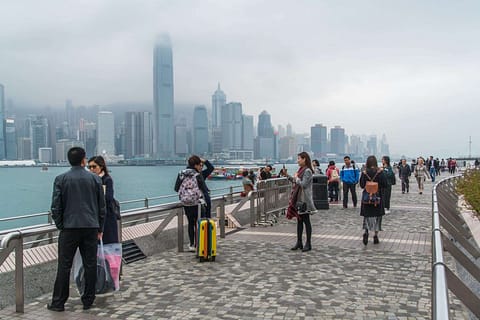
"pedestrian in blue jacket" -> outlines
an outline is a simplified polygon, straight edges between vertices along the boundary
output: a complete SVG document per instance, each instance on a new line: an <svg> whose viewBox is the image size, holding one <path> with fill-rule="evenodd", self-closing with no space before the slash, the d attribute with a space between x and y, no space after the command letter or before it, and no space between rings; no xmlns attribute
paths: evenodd
<svg viewBox="0 0 480 320"><path fill-rule="evenodd" d="M358 169L352 162L349 156L345 156L344 161L345 165L342 168L340 172L340 179L343 184L343 207L346 208L348 207L348 195L349 191L351 192L353 205L355 208L357 205L356 184L358 183L360 174Z"/></svg>

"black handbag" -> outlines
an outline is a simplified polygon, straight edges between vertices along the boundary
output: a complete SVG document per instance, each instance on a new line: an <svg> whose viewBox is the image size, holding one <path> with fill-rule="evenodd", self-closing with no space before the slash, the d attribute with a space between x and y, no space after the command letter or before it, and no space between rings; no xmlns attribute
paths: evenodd
<svg viewBox="0 0 480 320"><path fill-rule="evenodd" d="M296 208L298 212L306 212L307 210L307 205L305 201L297 200L296 204ZM303 190L300 188L299 192L297 197L299 197L296 199L302 199L303 197Z"/></svg>

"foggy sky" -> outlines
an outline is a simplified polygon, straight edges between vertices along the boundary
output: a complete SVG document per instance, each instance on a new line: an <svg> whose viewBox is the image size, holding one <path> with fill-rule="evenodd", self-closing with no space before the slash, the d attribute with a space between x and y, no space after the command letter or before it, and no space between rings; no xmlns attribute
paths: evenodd
<svg viewBox="0 0 480 320"><path fill-rule="evenodd" d="M273 125L291 123L296 133L307 132L316 122L332 127L340 124L348 134L386 134L393 154L455 156L468 154L468 137L472 136L472 154L480 155L479 111L480 91L480 1L241 1L123 1L119 0L101 1L1 1L0 6L0 82L5 85L6 96L19 104L63 106L66 99L72 99L75 105L105 105L120 102L153 103L152 86L153 47L156 35L166 32L170 34L173 48L175 103L211 106L211 97L219 81L229 101L242 102L244 113L256 116L264 109L271 113Z"/></svg>

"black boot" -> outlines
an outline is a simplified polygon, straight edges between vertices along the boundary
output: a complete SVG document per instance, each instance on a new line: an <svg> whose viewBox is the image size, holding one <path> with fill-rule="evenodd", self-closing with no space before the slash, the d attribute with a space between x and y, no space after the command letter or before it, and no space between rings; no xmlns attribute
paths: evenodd
<svg viewBox="0 0 480 320"><path fill-rule="evenodd" d="M304 245L306 246L302 249L302 253L303 252L311 251L312 247L311 249L311 244L312 243L308 242Z"/></svg>
<svg viewBox="0 0 480 320"><path fill-rule="evenodd" d="M368 244L368 232L365 232L363 235L363 244L366 245Z"/></svg>
<svg viewBox="0 0 480 320"><path fill-rule="evenodd" d="M297 241L296 245L290 249L292 250L296 250L300 249L301 250L303 249L303 245L301 241Z"/></svg>

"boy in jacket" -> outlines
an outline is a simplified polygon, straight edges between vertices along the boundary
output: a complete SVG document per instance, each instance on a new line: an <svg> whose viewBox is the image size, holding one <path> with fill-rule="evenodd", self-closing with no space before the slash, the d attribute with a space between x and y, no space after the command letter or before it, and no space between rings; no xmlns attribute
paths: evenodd
<svg viewBox="0 0 480 320"><path fill-rule="evenodd" d="M342 168L340 172L340 179L343 184L343 208L348 208L348 194L350 190L352 197L353 206L356 207L357 205L356 184L358 183L360 174L359 171L354 164L353 165L349 156L345 156L344 161L345 165Z"/></svg>

